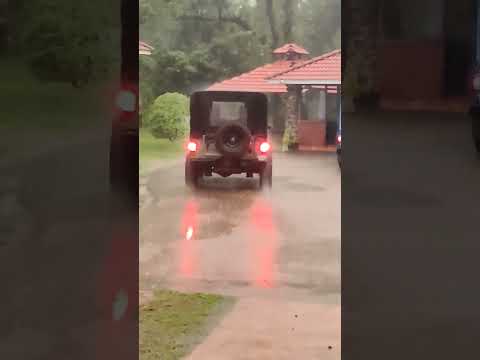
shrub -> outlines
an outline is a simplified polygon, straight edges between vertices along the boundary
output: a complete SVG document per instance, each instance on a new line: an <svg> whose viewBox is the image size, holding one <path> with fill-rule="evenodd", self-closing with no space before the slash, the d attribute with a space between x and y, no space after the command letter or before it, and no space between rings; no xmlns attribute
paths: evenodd
<svg viewBox="0 0 480 360"><path fill-rule="evenodd" d="M184 135L187 129L187 119L189 107L189 100L185 95L178 93L165 93L157 98L145 113L142 119L143 125L151 131L152 135L158 138L166 138L172 141Z"/></svg>

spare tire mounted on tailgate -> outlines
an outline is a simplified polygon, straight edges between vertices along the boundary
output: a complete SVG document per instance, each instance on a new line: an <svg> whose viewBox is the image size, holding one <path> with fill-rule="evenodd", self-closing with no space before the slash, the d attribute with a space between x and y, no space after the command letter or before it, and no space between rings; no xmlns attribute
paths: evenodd
<svg viewBox="0 0 480 360"><path fill-rule="evenodd" d="M251 133L249 129L241 123L237 122L230 122L225 124L218 129L216 136L216 142L215 140L216 149L225 156L234 157L241 157L248 151L251 138Z"/></svg>

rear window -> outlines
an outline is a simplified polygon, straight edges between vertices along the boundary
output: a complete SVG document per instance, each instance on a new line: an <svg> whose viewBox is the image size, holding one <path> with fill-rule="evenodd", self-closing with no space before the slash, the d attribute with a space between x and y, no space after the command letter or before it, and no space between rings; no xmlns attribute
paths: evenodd
<svg viewBox="0 0 480 360"><path fill-rule="evenodd" d="M246 104L242 102L225 102L213 101L211 107L209 122L210 126L218 126L226 122L230 122L235 121L240 122L246 126L248 117Z"/></svg>

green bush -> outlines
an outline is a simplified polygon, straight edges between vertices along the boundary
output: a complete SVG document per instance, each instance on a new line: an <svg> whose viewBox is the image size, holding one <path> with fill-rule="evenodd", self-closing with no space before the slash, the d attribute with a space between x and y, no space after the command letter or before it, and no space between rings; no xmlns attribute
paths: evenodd
<svg viewBox="0 0 480 360"><path fill-rule="evenodd" d="M187 130L187 118L189 110L189 99L185 95L178 93L165 93L157 98L145 113L142 119L143 126L149 129L155 138L166 138L172 141L179 138L185 134Z"/></svg>

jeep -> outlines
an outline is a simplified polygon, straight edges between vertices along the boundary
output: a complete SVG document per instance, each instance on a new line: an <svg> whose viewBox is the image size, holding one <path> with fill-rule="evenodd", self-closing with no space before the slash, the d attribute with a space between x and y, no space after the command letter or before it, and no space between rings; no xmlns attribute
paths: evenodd
<svg viewBox="0 0 480 360"><path fill-rule="evenodd" d="M210 177L214 173L226 178L231 175L245 173L247 177L252 178L254 174L259 174L260 187L272 187L272 151L268 136L268 104L266 96L262 93L244 92L200 91L192 94L190 98L190 129L185 164L185 183L191 187L196 187L203 176Z"/></svg>

